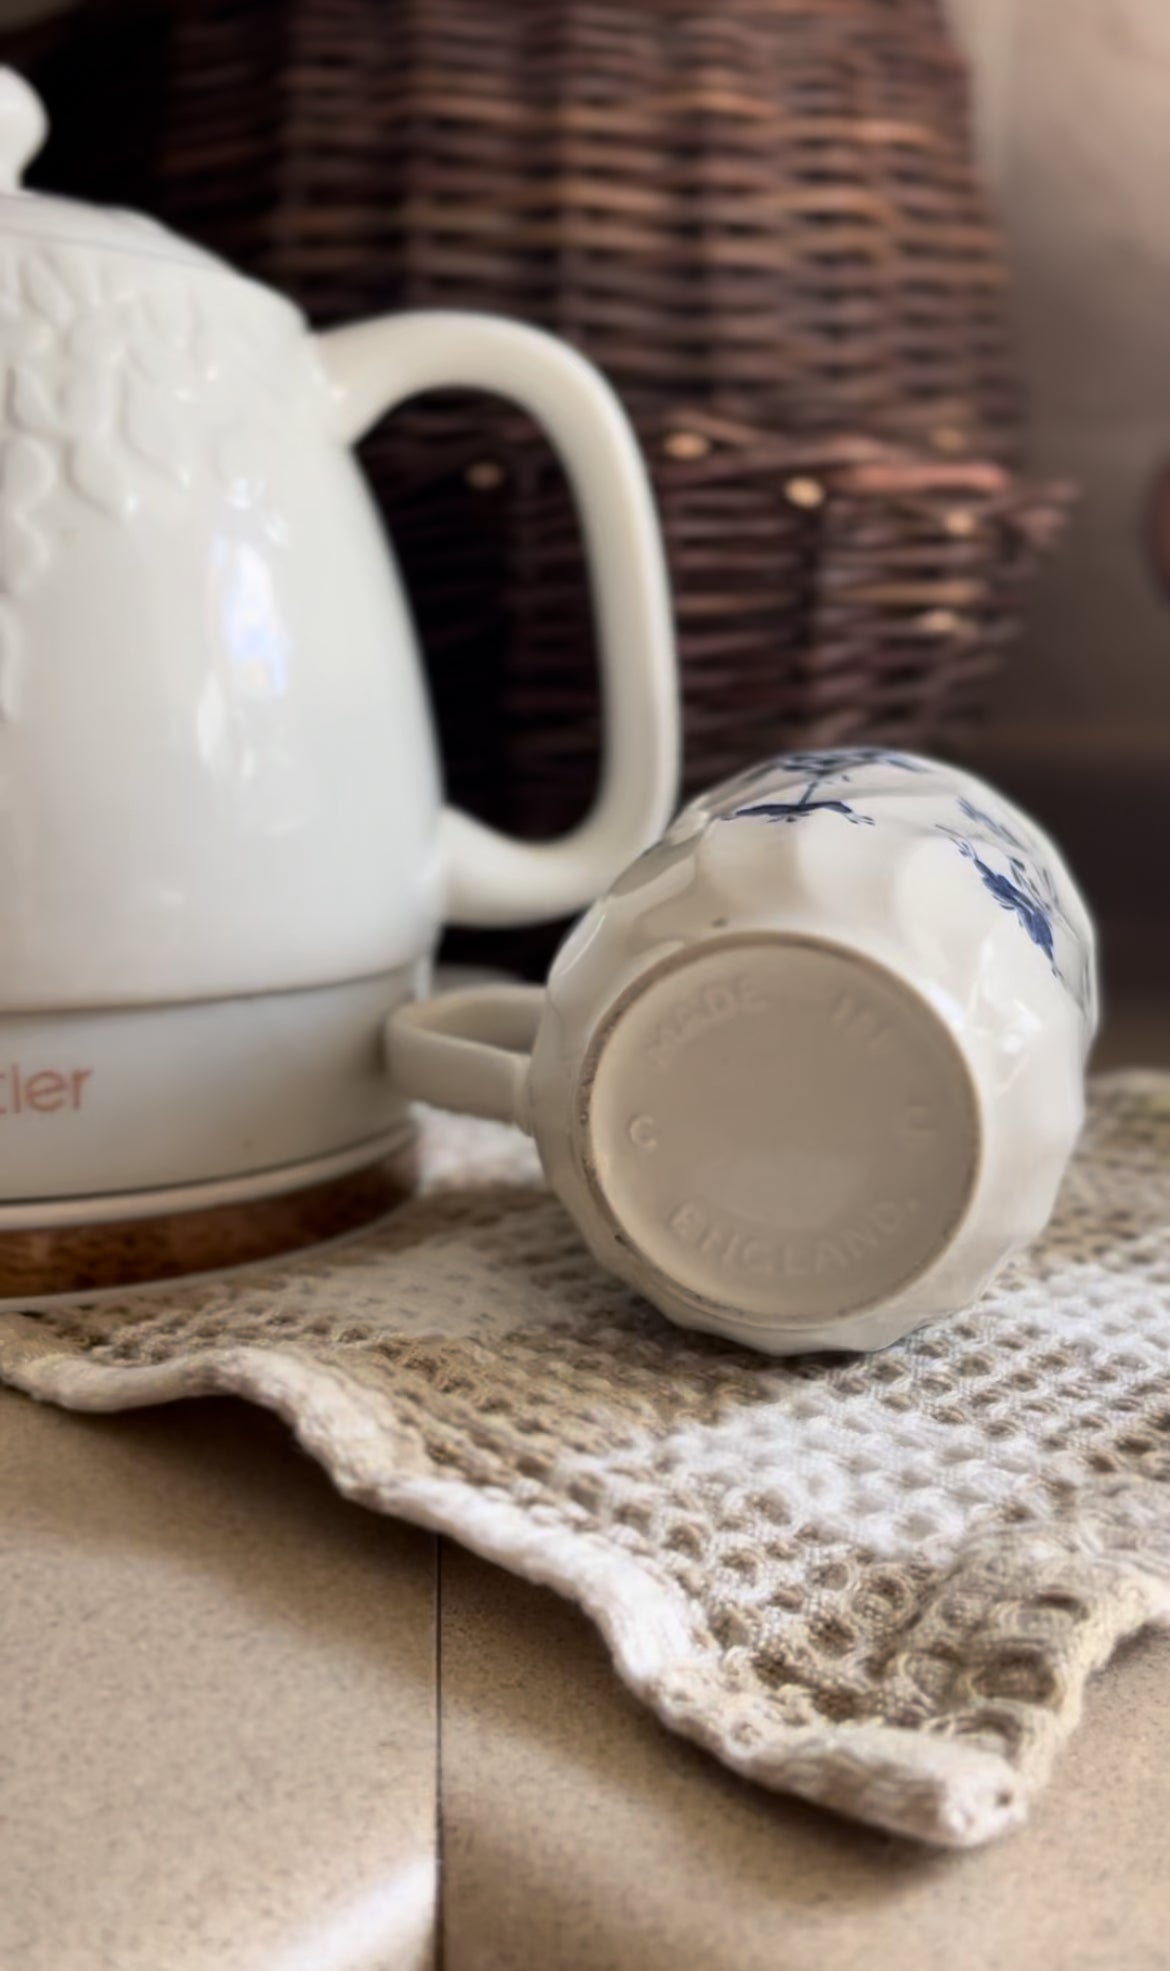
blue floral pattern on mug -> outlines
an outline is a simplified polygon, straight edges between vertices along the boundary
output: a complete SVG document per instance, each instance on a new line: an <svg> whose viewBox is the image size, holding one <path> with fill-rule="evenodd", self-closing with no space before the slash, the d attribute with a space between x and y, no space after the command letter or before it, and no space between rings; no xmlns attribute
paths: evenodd
<svg viewBox="0 0 1170 1971"><path fill-rule="evenodd" d="M1064 906L1055 877L1040 846L962 794L955 803L962 818L960 825L936 824L938 832L954 843L962 856L974 866L985 889L1004 909L1012 912L1034 944L1044 952L1056 976L1066 985L1086 1016L1091 1009L1092 983L1089 961L1081 939ZM1060 941L1074 957L1062 964L1057 948L1057 932L1063 930L1068 936Z"/></svg>
<svg viewBox="0 0 1170 1971"><path fill-rule="evenodd" d="M857 769L883 765L910 772L925 771L923 764L899 753L862 748L836 751L794 751L780 756L731 785L735 788L754 781L767 782L781 776L805 782L797 800L769 800L736 806L725 819L758 818L771 822L794 823L816 812L833 812L856 825L874 826L875 817L858 812L850 802L839 798L822 798L822 789L833 783L847 784Z"/></svg>
<svg viewBox="0 0 1170 1971"><path fill-rule="evenodd" d="M722 822L753 820L789 826L821 813L856 826L874 827L880 819L880 796L893 790L872 784L874 768L925 777L923 792L939 800L950 813L925 824L954 845L986 892L1010 914L1044 957L1090 1024L1095 1016L1091 947L1069 908L1041 840L976 802L964 789L964 776L944 765L897 751L863 748L786 752L714 789L708 813ZM878 813L867 812L867 796L877 800Z"/></svg>

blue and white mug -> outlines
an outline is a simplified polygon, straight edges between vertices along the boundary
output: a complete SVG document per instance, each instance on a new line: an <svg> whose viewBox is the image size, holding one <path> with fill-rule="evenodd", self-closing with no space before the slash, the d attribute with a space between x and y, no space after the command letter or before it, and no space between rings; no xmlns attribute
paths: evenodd
<svg viewBox="0 0 1170 1971"><path fill-rule="evenodd" d="M559 951L545 989L485 986L404 1007L388 1025L389 1063L402 1091L447 1107L510 1118L534 1135L548 1176L600 1261L678 1322L773 1352L883 1347L923 1321L969 1306L1004 1261L1044 1227L1082 1122L1085 1063L1098 1016L1092 920L1056 848L1036 825L972 775L905 752L860 749L786 754L698 797L582 918Z"/></svg>

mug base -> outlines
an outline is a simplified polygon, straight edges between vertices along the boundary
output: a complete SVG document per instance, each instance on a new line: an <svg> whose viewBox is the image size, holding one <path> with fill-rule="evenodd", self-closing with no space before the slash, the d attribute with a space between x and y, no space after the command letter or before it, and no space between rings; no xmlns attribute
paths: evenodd
<svg viewBox="0 0 1170 1971"><path fill-rule="evenodd" d="M578 1133L578 1159L625 1255L621 1270L676 1319L769 1349L854 1345L833 1337L870 1309L889 1308L951 1248L973 1196L980 1156L979 1102L964 1056L941 1014L904 979L853 949L777 931L708 941L642 976L618 1004L591 1049Z"/></svg>

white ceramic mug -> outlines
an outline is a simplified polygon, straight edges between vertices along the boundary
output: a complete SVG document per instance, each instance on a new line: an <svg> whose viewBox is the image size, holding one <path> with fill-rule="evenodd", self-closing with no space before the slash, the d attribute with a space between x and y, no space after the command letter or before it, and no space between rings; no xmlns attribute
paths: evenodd
<svg viewBox="0 0 1170 1971"><path fill-rule="evenodd" d="M786 755L697 799L582 919L558 954L545 991L490 986L422 1002L397 1012L387 1028L390 1070L402 1090L443 1106L514 1120L535 1137L546 1172L598 1258L677 1321L773 1352L883 1346L923 1321L970 1304L1006 1258L1043 1228L1082 1121L1084 1066L1097 1018L1094 935L1089 915L1054 845L1032 822L976 778L910 754L864 749Z"/></svg>
<svg viewBox="0 0 1170 1971"><path fill-rule="evenodd" d="M402 1138L407 1113L381 1066L380 1031L387 1010L417 989L441 922L518 923L580 909L668 819L676 783L678 723L668 588L647 478L626 418L598 372L562 342L519 324L456 312L397 316L314 336L294 306L145 219L20 190L19 173L45 133L44 111L20 78L0 70L0 946L0 1226L28 1227L205 1205L308 1183L374 1159ZM605 750L594 811L565 839L537 846L509 839L443 806L431 724L403 586L351 448L378 418L418 392L456 384L500 393L523 405L549 432L577 496L597 610Z"/></svg>

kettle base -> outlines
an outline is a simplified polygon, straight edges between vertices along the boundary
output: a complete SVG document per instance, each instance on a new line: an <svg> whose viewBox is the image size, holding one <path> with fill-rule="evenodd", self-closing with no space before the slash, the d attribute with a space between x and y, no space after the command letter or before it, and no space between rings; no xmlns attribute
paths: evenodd
<svg viewBox="0 0 1170 1971"><path fill-rule="evenodd" d="M305 1181L304 1173L286 1172L289 1186L276 1195L241 1197L239 1185L192 1185L161 1193L98 1198L89 1201L70 1199L60 1224L40 1222L33 1228L11 1226L12 1210L0 1213L0 1300L30 1302L221 1272L291 1254L362 1229L404 1201L415 1188L416 1164L412 1132L391 1150L361 1164Z"/></svg>

